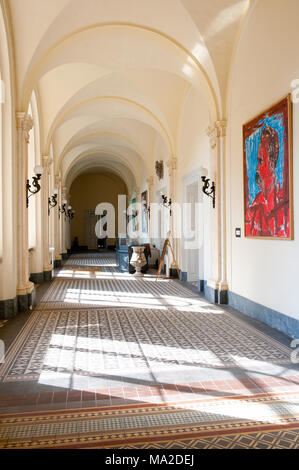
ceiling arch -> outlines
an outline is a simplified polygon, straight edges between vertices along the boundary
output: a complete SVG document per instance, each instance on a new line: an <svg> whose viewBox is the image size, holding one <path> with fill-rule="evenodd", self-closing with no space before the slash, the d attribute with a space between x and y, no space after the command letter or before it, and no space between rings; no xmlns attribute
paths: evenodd
<svg viewBox="0 0 299 470"><path fill-rule="evenodd" d="M195 53L200 50L199 46L192 52L175 39L160 31L140 24L127 23L121 22L112 22L110 23L103 23L89 25L77 31L73 31L52 45L37 62L28 73L25 80L22 93L22 106L26 106L28 100L32 90L36 85L38 81L45 73L54 68L67 62L72 62L77 59L80 52L78 44L86 42L88 35L91 43L95 38L94 32L100 29L113 29L113 38L115 38L115 28L124 30L122 36L127 38L126 43L126 47L128 50L132 49L132 55L124 56L120 58L130 61L133 56L138 65L141 63L146 64L149 59L154 63L150 65L157 67L159 63L159 58L163 55L163 59L160 64L161 68L172 65L173 70L175 67L175 63L170 64L170 60L173 55L180 56L178 73L194 83L192 84L200 87L205 91L212 115L214 119L219 118L221 105L216 89L217 83L213 84L211 79L205 68ZM142 48L140 46L141 39L143 43ZM106 46L103 50L107 54ZM107 35L104 40L107 44ZM146 54L148 49L151 54ZM97 43L100 37L96 37ZM110 60L108 65L112 65ZM88 63L87 58L84 62ZM180 66L183 62L183 68Z"/></svg>
<svg viewBox="0 0 299 470"><path fill-rule="evenodd" d="M152 127L158 132L160 133L167 143L170 153L174 153L174 146L172 138L165 124L149 109L139 103L120 96L97 96L82 102L77 103L70 108L63 114L57 120L50 131L47 141L45 154L48 150L55 132L64 122L75 115L75 113L82 113L84 107L98 103L104 102L117 103L134 109L134 114L127 110L125 115L131 118L137 118L139 121L144 122ZM120 115L122 111L116 111L116 116ZM97 116L99 114L98 109L95 112Z"/></svg>
<svg viewBox="0 0 299 470"><path fill-rule="evenodd" d="M135 170L123 159L118 155L113 153L95 152L84 152L72 161L64 173L62 184L69 189L75 178L88 168L101 168L101 169L113 172L122 178L125 182L128 189L131 193L136 185L136 178L137 176Z"/></svg>
<svg viewBox="0 0 299 470"><path fill-rule="evenodd" d="M209 109L209 121L225 119L225 96L234 47L237 42L242 22L251 4L251 0L162 0L127 0L88 0L87 8L82 8L82 0L15 0L9 3L16 47L17 102L20 109L26 109L34 89L38 97L41 114L41 138L42 154L48 154L53 149L56 174L67 172L74 161L82 154L99 152L108 155L114 154L126 161L126 165L134 166L137 178L146 173L152 173L156 142L162 140L163 158L167 159L178 153L178 138L185 101L190 89L195 90L203 97L205 109Z"/></svg>

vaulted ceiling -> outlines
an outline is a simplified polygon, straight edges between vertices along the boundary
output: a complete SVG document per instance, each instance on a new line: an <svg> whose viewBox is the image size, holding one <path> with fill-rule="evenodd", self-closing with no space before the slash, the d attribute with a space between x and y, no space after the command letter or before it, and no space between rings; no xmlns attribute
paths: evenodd
<svg viewBox="0 0 299 470"><path fill-rule="evenodd" d="M224 118L227 90L232 61L243 21L251 5L249 0L108 0L18 0L6 0L10 13L15 52L18 110L27 110L33 90L38 98L41 123L41 153L48 154L52 146L55 159L55 172L63 175L67 184L82 171L95 165L123 173L129 186L142 174L149 174L152 167L154 151L157 145L163 146L170 155L176 155L178 130L186 93L193 87L204 96L212 120Z"/></svg>

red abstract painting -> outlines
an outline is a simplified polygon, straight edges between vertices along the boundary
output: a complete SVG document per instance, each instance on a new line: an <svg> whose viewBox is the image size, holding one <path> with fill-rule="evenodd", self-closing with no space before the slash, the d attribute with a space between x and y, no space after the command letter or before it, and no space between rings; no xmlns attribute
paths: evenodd
<svg viewBox="0 0 299 470"><path fill-rule="evenodd" d="M293 239L292 175L292 105L290 95L243 126L243 149L245 233L245 237L253 237L281 239Z"/></svg>

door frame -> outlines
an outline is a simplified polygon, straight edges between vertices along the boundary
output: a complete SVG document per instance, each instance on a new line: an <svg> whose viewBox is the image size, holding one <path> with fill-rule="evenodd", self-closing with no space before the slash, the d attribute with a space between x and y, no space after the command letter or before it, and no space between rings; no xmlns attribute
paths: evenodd
<svg viewBox="0 0 299 470"><path fill-rule="evenodd" d="M199 230L201 230L202 235L201 237L202 243L198 250L198 270L197 277L196 281L203 279L204 273L204 218L204 214L202 184L201 177L204 172L204 168L199 169L189 173L183 177L181 181L182 185L182 202L185 203L187 202L187 188L194 183L198 183L198 203L201 204L201 214L198 214L199 220ZM182 233L181 253L181 257L182 263L181 263L183 275L183 279L192 282L192 280L188 279L188 274L190 271L189 266L189 257L185 255L187 251L184 247L184 238ZM183 205L182 210L183 212Z"/></svg>

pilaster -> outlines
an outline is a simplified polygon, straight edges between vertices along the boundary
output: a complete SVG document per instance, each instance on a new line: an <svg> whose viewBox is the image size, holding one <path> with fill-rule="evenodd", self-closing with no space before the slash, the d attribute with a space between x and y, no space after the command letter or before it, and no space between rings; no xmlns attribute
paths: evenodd
<svg viewBox="0 0 299 470"><path fill-rule="evenodd" d="M60 218L61 236L61 246L62 250L61 254L63 259L63 255L66 255L67 251L66 244L66 218L64 214L62 214ZM62 198L61 204L63 200L66 200L67 202L67 195L68 197L67 191L67 187L63 187L62 190Z"/></svg>
<svg viewBox="0 0 299 470"><path fill-rule="evenodd" d="M172 156L166 163L168 168L169 180L169 197L171 200L173 206L176 202L176 188L177 166L177 156ZM176 219L175 221L176 214L176 210L175 212L172 207L172 214L170 218L171 244L172 243L173 250L175 254L176 260L178 259L179 244L177 239L174 237L175 233ZM172 274L176 273L178 266L173 259L170 268Z"/></svg>
<svg viewBox="0 0 299 470"><path fill-rule="evenodd" d="M150 176L146 181L148 186L148 208L151 208L151 204L154 203L154 195L153 191L154 185L154 176ZM149 211L148 224L149 222L149 236L151 240L152 234L152 227L150 213Z"/></svg>
<svg viewBox="0 0 299 470"><path fill-rule="evenodd" d="M26 205L26 185L28 177L28 146L30 135L29 133L33 126L33 120L31 116L23 112L16 112L16 118L17 130L18 174L17 199L17 231L18 245L17 249L18 253L17 288L17 295L20 299L19 303L22 310L26 310L30 305L30 296L34 288L34 284L29 281L29 259L28 226L28 211Z"/></svg>
<svg viewBox="0 0 299 470"><path fill-rule="evenodd" d="M60 223L58 215L58 209L61 204L59 200L61 193L61 178L59 175L55 175L55 188L57 188L58 189L57 204L52 210L54 210L54 216L55 246L55 251L54 258L56 265L60 263L56 263L61 261L60 239Z"/></svg>
<svg viewBox="0 0 299 470"><path fill-rule="evenodd" d="M216 197L215 209L211 209L211 268L212 276L207 283L208 292L210 292L209 299L217 303L227 303L227 293L228 289L226 272L227 268L226 251L226 215L225 192L225 143L227 122L224 119L216 122L206 130L210 140L210 173L209 178L215 182L215 199Z"/></svg>
<svg viewBox="0 0 299 470"><path fill-rule="evenodd" d="M49 222L48 207L49 189L49 185L50 167L53 161L49 156L42 156L42 163L44 170L43 182L42 191L42 208L43 230L43 269L45 273L51 272L53 268L50 262L49 247Z"/></svg>

